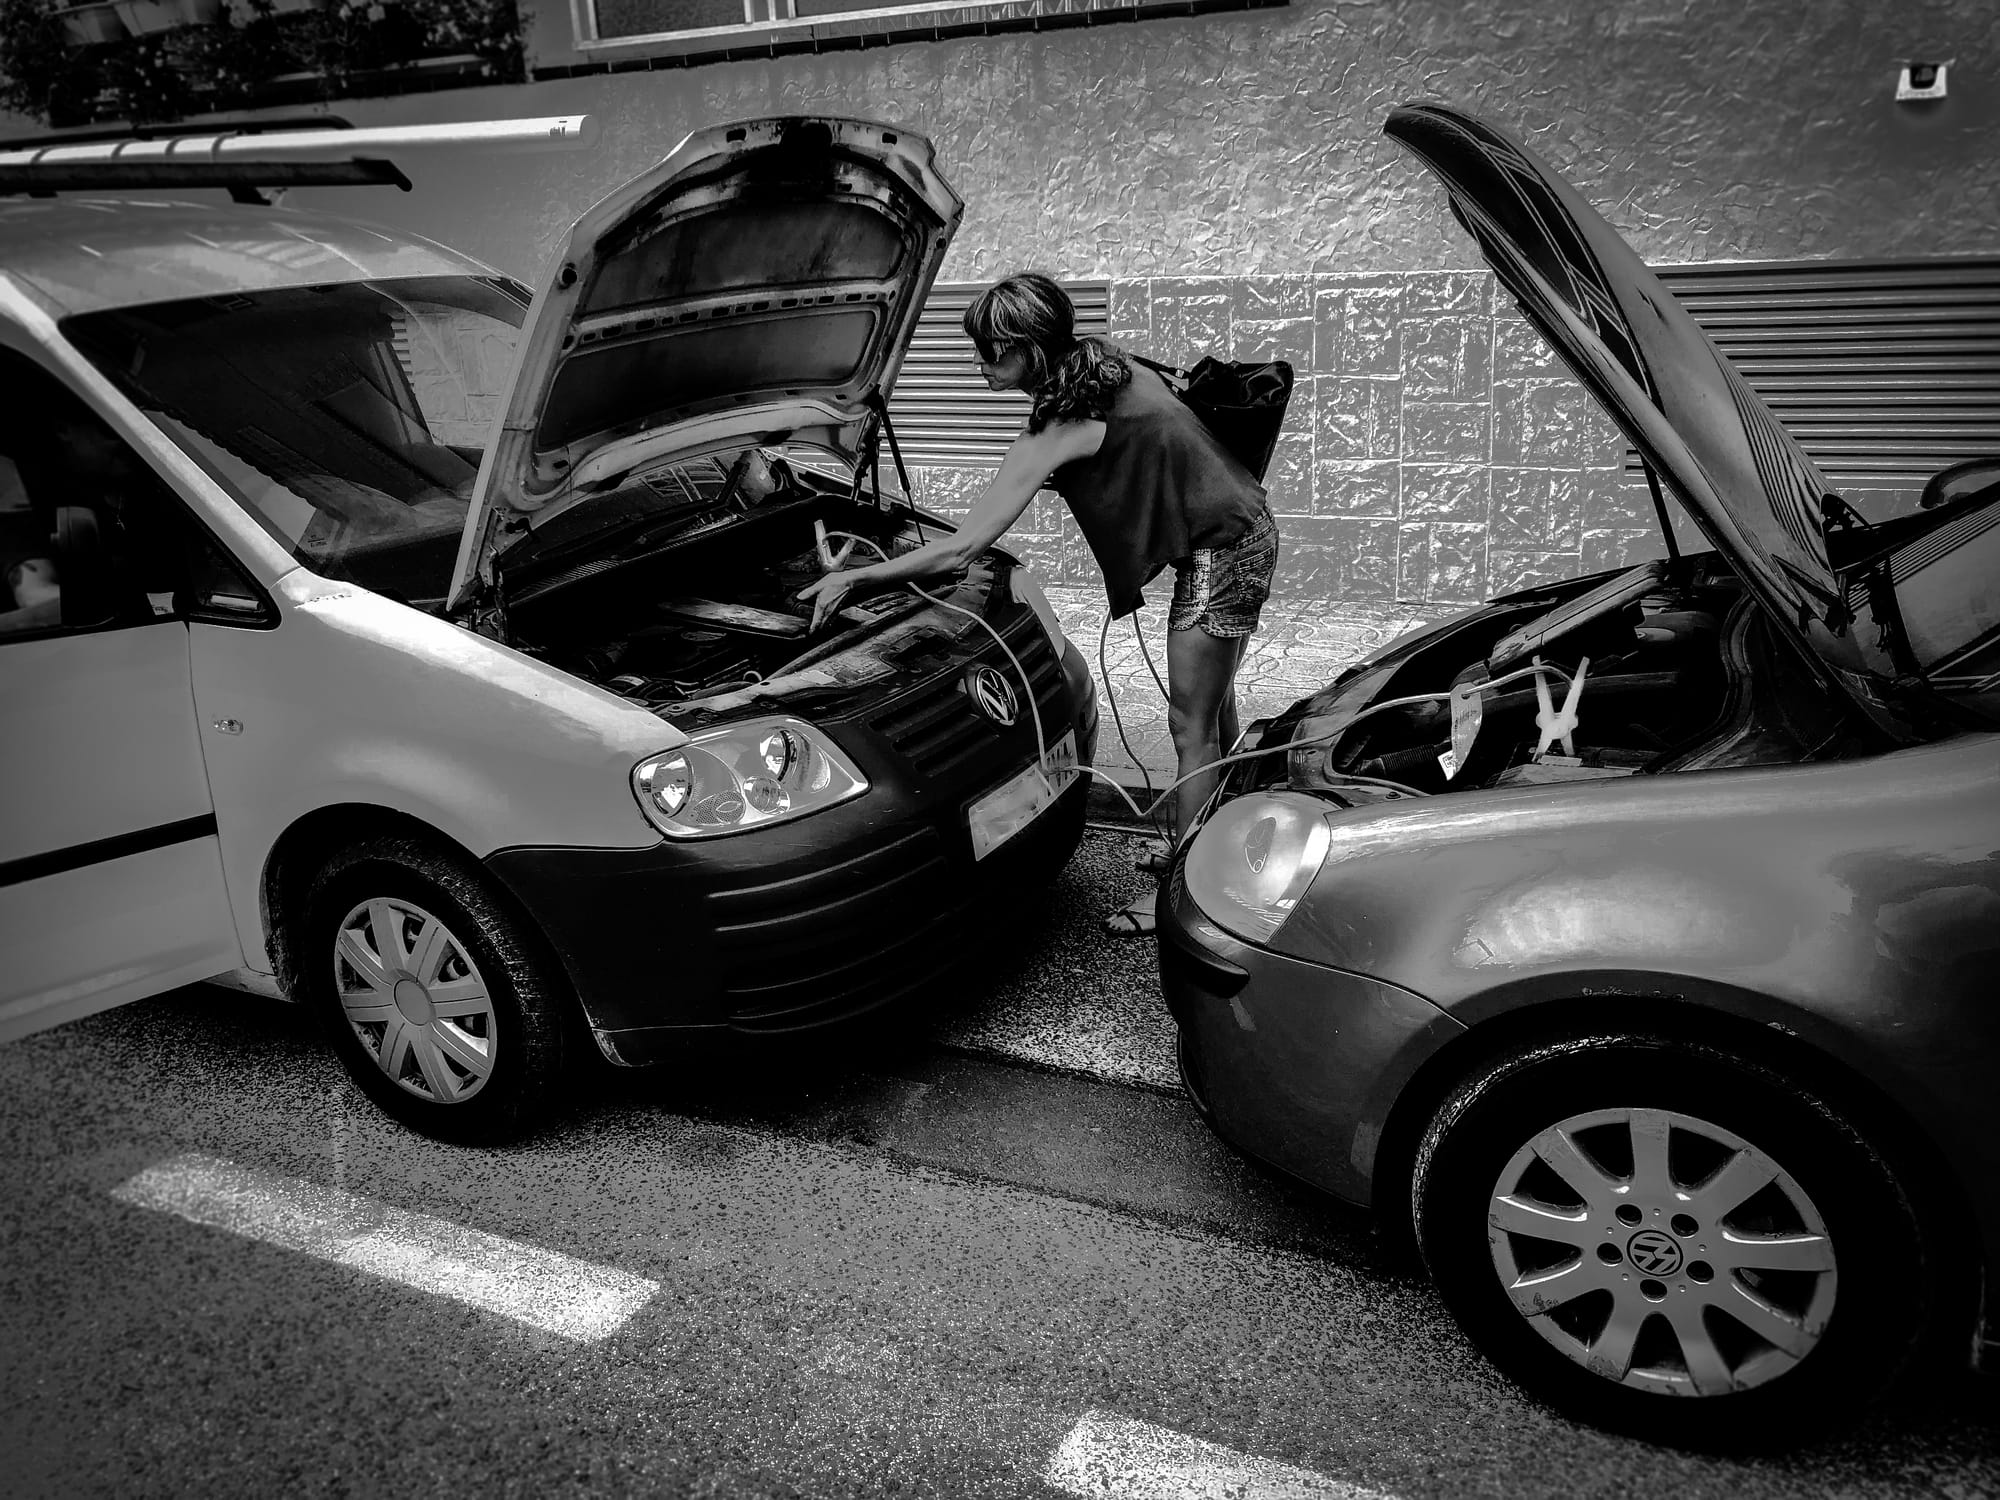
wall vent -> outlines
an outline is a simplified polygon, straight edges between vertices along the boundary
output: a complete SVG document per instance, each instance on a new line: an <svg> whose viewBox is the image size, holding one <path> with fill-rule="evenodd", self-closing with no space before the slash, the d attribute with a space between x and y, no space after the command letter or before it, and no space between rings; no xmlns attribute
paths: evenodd
<svg viewBox="0 0 2000 1500"><path fill-rule="evenodd" d="M921 312L918 326L895 385L889 411L906 460L913 465L997 467L1028 415L1029 401L1019 393L990 392L976 367L974 351L962 328L963 314L985 284L935 284ZM1078 334L1103 336L1108 330L1110 283L1103 281L1066 281L1060 283L1076 305Z"/></svg>
<svg viewBox="0 0 2000 1500"><path fill-rule="evenodd" d="M1654 268L1656 272L1837 488L1914 490L1939 469L1968 458L2000 456L2000 258L1958 257L1917 260L1842 260ZM1627 451L1627 471L1640 473L1637 454Z"/></svg>

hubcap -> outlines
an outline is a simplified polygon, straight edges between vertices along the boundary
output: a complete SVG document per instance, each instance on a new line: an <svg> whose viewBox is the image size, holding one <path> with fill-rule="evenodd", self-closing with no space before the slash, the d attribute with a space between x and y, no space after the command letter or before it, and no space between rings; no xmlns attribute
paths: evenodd
<svg viewBox="0 0 2000 1500"><path fill-rule="evenodd" d="M1619 1109L1573 1115L1544 1130L1516 1152L1498 1176L1489 1201L1489 1243L1494 1267L1513 1306L1552 1346L1604 1379L1665 1394L1713 1396L1749 1389L1786 1373L1817 1346L1831 1314L1837 1287L1836 1256L1819 1211L1795 1181L1769 1156L1722 1127L1673 1110Z"/></svg>
<svg viewBox="0 0 2000 1500"><path fill-rule="evenodd" d="M478 1093L491 1075L496 1045L493 1004L485 983L462 944L443 923L415 903L379 897L356 905L338 927L334 957L336 989L349 1023L382 1072L413 1096L443 1103L463 1102Z"/></svg>

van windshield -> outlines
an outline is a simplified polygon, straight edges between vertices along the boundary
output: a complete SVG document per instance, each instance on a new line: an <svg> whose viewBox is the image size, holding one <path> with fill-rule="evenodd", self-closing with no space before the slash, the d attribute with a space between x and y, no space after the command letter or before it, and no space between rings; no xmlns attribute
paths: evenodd
<svg viewBox="0 0 2000 1500"><path fill-rule="evenodd" d="M509 387L526 303L506 282L467 276L349 283L159 303L76 316L62 325L72 343L293 553L315 571L424 607L445 597L484 443Z"/></svg>

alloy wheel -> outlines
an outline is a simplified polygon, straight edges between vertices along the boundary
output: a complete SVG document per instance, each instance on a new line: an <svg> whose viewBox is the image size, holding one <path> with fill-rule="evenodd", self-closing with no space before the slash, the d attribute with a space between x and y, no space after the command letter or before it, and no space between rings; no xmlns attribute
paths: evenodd
<svg viewBox="0 0 2000 1500"><path fill-rule="evenodd" d="M497 1043L493 997L464 945L441 920L413 902L378 897L355 904L338 926L334 952L335 989L348 1022L383 1074L416 1098L445 1103L462 1103L480 1092L492 1075Z"/></svg>
<svg viewBox="0 0 2000 1500"><path fill-rule="evenodd" d="M1634 1107L1570 1115L1536 1134L1505 1164L1491 1190L1488 1218L1492 1264L1514 1309L1556 1349L1601 1378L1659 1393L1709 1397L1747 1390L1781 1376L1814 1351L1826 1329L1837 1291L1836 1251L1817 1206L1775 1160L1738 1135L1687 1113Z"/></svg>

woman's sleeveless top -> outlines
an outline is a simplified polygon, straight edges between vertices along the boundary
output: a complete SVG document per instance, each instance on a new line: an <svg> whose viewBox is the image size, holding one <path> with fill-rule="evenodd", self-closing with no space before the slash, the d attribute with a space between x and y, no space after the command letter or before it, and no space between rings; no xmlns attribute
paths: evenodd
<svg viewBox="0 0 2000 1500"><path fill-rule="evenodd" d="M1131 381L1117 392L1106 418L1104 441L1096 454L1058 467L1048 481L1065 499L1105 576L1112 618L1130 614L1142 604L1141 587L1163 569L1200 549L1224 547L1242 539L1266 506L1266 492L1155 372L1133 362Z"/></svg>

